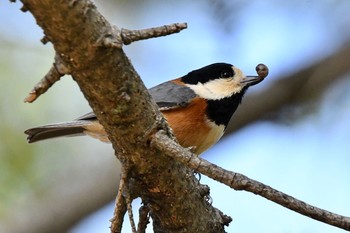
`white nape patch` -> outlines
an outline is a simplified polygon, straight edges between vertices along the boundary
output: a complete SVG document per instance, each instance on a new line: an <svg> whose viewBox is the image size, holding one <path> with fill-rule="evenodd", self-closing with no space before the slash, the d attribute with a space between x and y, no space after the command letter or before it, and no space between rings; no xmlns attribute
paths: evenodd
<svg viewBox="0 0 350 233"><path fill-rule="evenodd" d="M232 67L233 70L235 74L232 78L218 78L211 80L207 83L187 84L185 85L187 86L193 90L196 94L202 98L207 99L214 100L218 100L223 98L232 96L233 94L238 93L242 90L244 86L245 85L241 83L241 80L246 77L245 76L241 70L235 67Z"/></svg>

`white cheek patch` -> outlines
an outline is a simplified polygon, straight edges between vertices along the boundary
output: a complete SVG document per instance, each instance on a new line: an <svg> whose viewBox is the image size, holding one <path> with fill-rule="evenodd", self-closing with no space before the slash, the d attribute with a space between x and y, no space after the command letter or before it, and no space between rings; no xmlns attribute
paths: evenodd
<svg viewBox="0 0 350 233"><path fill-rule="evenodd" d="M234 67L233 68L233 69L235 73L234 77L230 78L221 78L215 79L203 84L202 83L192 84L186 84L187 86L193 90L196 94L202 98L214 100L218 100L224 98L229 97L236 93L238 93L243 89L244 85L240 84L243 77L245 77L243 73L238 69Z"/></svg>

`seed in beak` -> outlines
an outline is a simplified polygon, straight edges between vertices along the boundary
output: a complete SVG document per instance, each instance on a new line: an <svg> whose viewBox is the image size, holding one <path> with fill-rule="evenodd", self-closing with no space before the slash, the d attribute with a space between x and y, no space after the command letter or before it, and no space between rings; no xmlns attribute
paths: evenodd
<svg viewBox="0 0 350 233"><path fill-rule="evenodd" d="M258 64L256 67L256 71L258 75L261 79L265 79L263 78L267 77L269 71L268 67L264 64Z"/></svg>

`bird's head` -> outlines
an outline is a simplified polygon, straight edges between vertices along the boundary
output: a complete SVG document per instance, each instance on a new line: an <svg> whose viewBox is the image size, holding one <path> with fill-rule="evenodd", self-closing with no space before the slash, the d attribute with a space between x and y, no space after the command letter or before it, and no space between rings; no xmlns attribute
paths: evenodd
<svg viewBox="0 0 350 233"><path fill-rule="evenodd" d="M196 94L202 98L209 100L218 100L230 97L237 94L242 94L251 86L255 85L263 80L268 74L268 70L266 66L260 63L256 68L258 76L246 76L241 70L234 66L230 64L224 63L215 63L210 65L209 65L191 72L181 78L181 81L185 83L185 85L192 89Z"/></svg>

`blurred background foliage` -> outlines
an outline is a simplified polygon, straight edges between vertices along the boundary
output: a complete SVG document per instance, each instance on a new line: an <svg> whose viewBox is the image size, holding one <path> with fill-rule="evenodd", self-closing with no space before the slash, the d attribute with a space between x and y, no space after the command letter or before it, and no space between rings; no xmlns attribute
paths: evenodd
<svg viewBox="0 0 350 233"><path fill-rule="evenodd" d="M255 66L262 62L270 67L269 78L250 91L239 112L245 118L249 103L266 98L264 105L270 105L272 101L281 98L285 91L275 88L274 83L286 78L292 88L297 73L307 68L311 69L310 77L305 76L305 87L293 89L294 97L303 96L302 101L294 102L289 100L268 111L257 120L246 125L235 126L228 135L203 156L209 160L228 169L240 172L320 207L345 215L350 216L349 156L350 116L350 54L344 59L335 58L336 54L349 48L350 28L350 2L346 0L261 1L223 0L199 1L128 1L98 0L95 4L106 18L119 27L138 29L178 22L187 22L190 26L181 33L161 38L138 42L124 48L130 59L148 87L185 74L192 70L214 62L229 62L240 68L248 75L255 74ZM109 232L109 219L112 215L113 203L119 177L118 165L111 146L86 137L59 139L31 145L27 145L23 131L27 128L41 124L71 120L91 110L76 84L68 77L64 77L33 104L24 104L23 100L35 83L45 75L53 61L54 51L50 44L43 46L39 41L43 35L31 15L20 11L21 4L2 1L0 6L0 74L2 82L0 88L0 228L0 232ZM234 219L227 231L270 232L341 232L341 230L313 221L251 194L231 190L204 177L201 182L210 185L213 204ZM310 87L311 77L331 80L326 88ZM328 58L327 63L335 63L330 70L324 71L317 65L323 58ZM339 73L338 64L349 68ZM313 91L315 98L309 98ZM84 220L91 213L95 213Z"/></svg>

